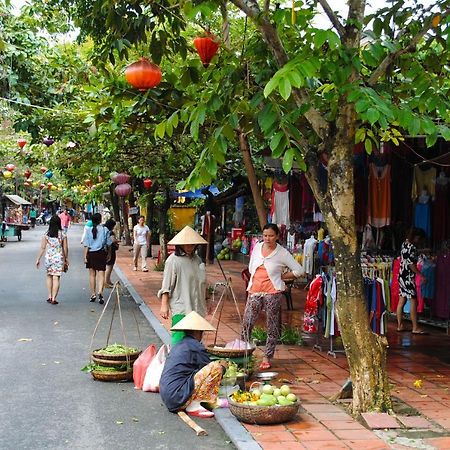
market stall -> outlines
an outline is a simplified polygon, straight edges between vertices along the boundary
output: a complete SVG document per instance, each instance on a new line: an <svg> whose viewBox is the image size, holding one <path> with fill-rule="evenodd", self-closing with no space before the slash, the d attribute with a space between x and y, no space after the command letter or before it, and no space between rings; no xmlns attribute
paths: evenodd
<svg viewBox="0 0 450 450"><path fill-rule="evenodd" d="M1 241L7 241L7 238L16 236L20 242L22 238L22 231L29 229L28 220L28 213L31 203L28 201L17 195L11 195L5 194L3 197L3 218L1 226Z"/></svg>

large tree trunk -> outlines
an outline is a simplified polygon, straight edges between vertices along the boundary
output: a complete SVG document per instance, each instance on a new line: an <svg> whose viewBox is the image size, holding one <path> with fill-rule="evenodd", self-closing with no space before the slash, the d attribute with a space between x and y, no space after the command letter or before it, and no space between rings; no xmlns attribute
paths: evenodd
<svg viewBox="0 0 450 450"><path fill-rule="evenodd" d="M245 166L255 205L261 229L261 230L267 222L266 210L265 209L264 201L261 195L255 171L251 157L251 153L250 148L247 137L242 131L239 131L239 142L243 160Z"/></svg>
<svg viewBox="0 0 450 450"><path fill-rule="evenodd" d="M159 213L159 232L160 254L160 261L165 261L167 258L167 239L166 235L167 227L167 217L168 211L170 207L170 191L166 188L165 195L165 199L164 204L160 206Z"/></svg>

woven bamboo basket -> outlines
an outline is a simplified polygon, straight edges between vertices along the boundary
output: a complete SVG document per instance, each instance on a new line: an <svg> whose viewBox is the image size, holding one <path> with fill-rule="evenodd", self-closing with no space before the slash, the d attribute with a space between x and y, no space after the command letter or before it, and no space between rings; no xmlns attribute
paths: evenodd
<svg viewBox="0 0 450 450"><path fill-rule="evenodd" d="M133 379L133 371L132 369L128 371L113 371L109 372L101 371L97 371L93 370L91 373L94 379L101 381L113 382L130 381Z"/></svg>
<svg viewBox="0 0 450 450"><path fill-rule="evenodd" d="M141 352L141 351L134 352L127 354L125 354L127 353L110 355L106 354L106 355L101 353L101 349L97 349L92 351L92 356L99 359L106 360L125 361L126 364L127 358L127 356L131 363L135 361L139 356Z"/></svg>
<svg viewBox="0 0 450 450"><path fill-rule="evenodd" d="M127 365L127 361L121 360L114 360L91 357L92 360L95 364L108 367L113 367L118 368L122 366L126 366ZM130 363L130 367L131 369L135 360L131 360Z"/></svg>
<svg viewBox="0 0 450 450"><path fill-rule="evenodd" d="M218 345L211 344L206 348L207 352L213 355L218 356L224 358L233 358L246 357L251 355L255 351L255 347L248 349L227 349L222 346Z"/></svg>
<svg viewBox="0 0 450 450"><path fill-rule="evenodd" d="M286 406L277 405L271 406L253 406L241 404L234 401L229 397L228 399L230 412L240 421L251 424L261 425L272 424L278 424L287 422L293 419L297 413L300 405L298 401L295 404Z"/></svg>

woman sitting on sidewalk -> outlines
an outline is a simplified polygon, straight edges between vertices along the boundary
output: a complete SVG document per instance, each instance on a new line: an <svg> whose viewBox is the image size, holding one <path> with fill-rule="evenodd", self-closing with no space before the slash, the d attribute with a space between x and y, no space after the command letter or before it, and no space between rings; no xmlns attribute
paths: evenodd
<svg viewBox="0 0 450 450"><path fill-rule="evenodd" d="M164 274L161 288L158 293L158 297L162 299L160 314L166 320L169 316L169 310L172 315L172 326L182 319L188 313L195 311L204 317L206 311L206 272L205 265L200 258L194 253L198 245L207 243L198 233L188 226L186 226L167 244L175 246L175 252L168 257L165 263ZM174 332L172 335L172 345L180 341L185 334L181 332Z"/></svg>
<svg viewBox="0 0 450 450"><path fill-rule="evenodd" d="M193 310L171 329L186 333L183 339L171 349L164 366L160 381L160 396L170 412L185 410L187 414L202 418L214 417L214 413L203 407L200 403L206 403L212 406L216 406L220 383L228 365L228 361L217 361L211 362L208 354L201 341L204 331L215 331L214 327Z"/></svg>

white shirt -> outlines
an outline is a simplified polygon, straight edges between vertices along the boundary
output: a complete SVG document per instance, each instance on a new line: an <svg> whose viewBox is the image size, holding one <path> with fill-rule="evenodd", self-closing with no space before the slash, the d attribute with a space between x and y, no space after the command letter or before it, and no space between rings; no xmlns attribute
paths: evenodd
<svg viewBox="0 0 450 450"><path fill-rule="evenodd" d="M147 225L141 226L138 224L134 226L133 230L135 238L135 243L139 244L140 245L146 245L147 243L147 235L150 231L149 227Z"/></svg>
<svg viewBox="0 0 450 450"><path fill-rule="evenodd" d="M270 279L275 289L280 292L286 289L285 282L280 278L283 272L286 267L292 271L295 277L299 277L305 273L303 268L284 247L278 244L272 253L265 257L262 254L262 250L263 242L259 242L255 246L252 253L249 265L249 269L251 276L247 290L251 289L254 274L259 266L264 265Z"/></svg>

